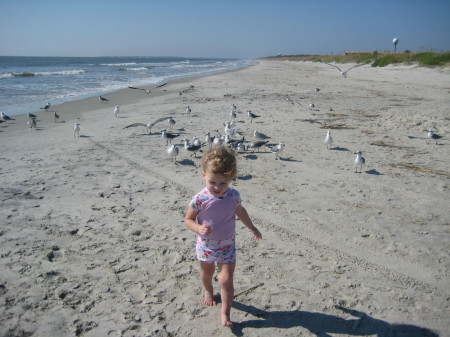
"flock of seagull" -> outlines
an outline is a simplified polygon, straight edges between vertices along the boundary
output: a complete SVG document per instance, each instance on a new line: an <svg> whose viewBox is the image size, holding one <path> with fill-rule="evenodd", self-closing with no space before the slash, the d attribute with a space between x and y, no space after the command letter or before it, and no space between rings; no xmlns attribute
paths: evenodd
<svg viewBox="0 0 450 337"><path fill-rule="evenodd" d="M272 144L268 144L271 137L256 130L253 133L254 140L247 145L245 145L246 140L242 133L235 129L235 125L238 112L235 104L231 104L230 121L224 123L224 131L223 135L217 128L214 136L209 132L205 132L205 138L203 142L197 137L193 137L192 142L188 139L184 139L182 143L185 150L193 156L197 157L197 152L202 152L202 148L206 147L210 148L225 145L229 147L238 153L244 153L251 150L254 152L263 146L267 146L272 154L274 153L276 159L282 159L281 155L285 148L285 143ZM176 158L179 153L179 149L176 144L172 144L172 140L182 135L171 132L176 122L173 117L162 117L152 122L146 123L134 123L124 127L124 129L141 126L146 128L148 134L152 134L152 129L155 125L163 122L167 122L169 131L165 129L161 130L161 136L166 142L167 150L167 154L174 159L175 164L177 163ZM361 173L365 160L361 151L358 151L354 161L356 173ZM36 115L27 112L28 119L27 123L31 129L37 129ZM344 71L335 65L326 63L339 70L342 76L346 78L349 71L354 68L365 65L365 63L357 64ZM331 149L333 142L333 138L329 129L324 140L327 149ZM77 121L73 128L73 135L75 139L80 137L81 125ZM429 141L436 140L443 138L430 129L427 135ZM262 117L247 109L247 115L251 123L256 119ZM15 120L0 111L0 123ZM128 89L141 90L150 95L152 90L129 86ZM50 111L51 103L49 102L39 109L46 111ZM114 108L114 114L117 119L120 112L120 106L116 105ZM184 114L190 118L192 110L190 106L187 106ZM108 103L109 99L99 95L99 103ZM299 101L286 96L286 100L301 105ZM53 111L55 123L58 123L59 117L56 111ZM161 88L168 83L164 83L153 88ZM310 102L309 107L314 109L314 104ZM177 92L181 96L183 91ZM242 138L233 138L238 135ZM315 91L321 91L317 87Z"/></svg>
<svg viewBox="0 0 450 337"><path fill-rule="evenodd" d="M192 140L187 139L183 139L181 146L192 156L197 157L197 152L202 152L203 148L210 148L224 145L229 147L238 153L243 153L247 151L254 151L258 150L263 146L268 146L271 153L274 153L276 159L282 159L281 155L286 145L282 143L275 145L268 144L271 137L264 134L256 130L253 133L254 140L245 145L246 140L242 133L235 128L237 115L237 105L231 104L230 120L224 123L224 132L222 133L216 128L213 135L209 130L206 134L203 142L195 135ZM177 163L176 159L179 154L178 144L172 144L172 140L180 136L180 133L170 132L177 121L172 117L163 117L151 122L147 123L135 123L125 126L124 129L135 127L147 127L147 134L151 134L152 127L159 123L167 122L169 131L166 129L161 129L161 137L166 141L167 153L170 157L174 158L174 162ZM248 110L247 115L252 123L254 119L261 117ZM192 108L188 105L185 110L185 116L191 117Z"/></svg>

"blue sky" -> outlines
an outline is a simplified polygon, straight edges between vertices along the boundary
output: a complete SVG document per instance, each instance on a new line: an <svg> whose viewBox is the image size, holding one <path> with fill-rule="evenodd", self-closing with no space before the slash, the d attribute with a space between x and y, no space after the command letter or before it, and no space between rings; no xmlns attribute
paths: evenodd
<svg viewBox="0 0 450 337"><path fill-rule="evenodd" d="M395 36L399 38L397 50L419 51L423 50L450 51L450 0L378 0L374 1L300 0L126 0L0 0L0 55L7 56L159 56L252 58L279 54L341 54L345 50L385 51L394 49L392 41Z"/></svg>

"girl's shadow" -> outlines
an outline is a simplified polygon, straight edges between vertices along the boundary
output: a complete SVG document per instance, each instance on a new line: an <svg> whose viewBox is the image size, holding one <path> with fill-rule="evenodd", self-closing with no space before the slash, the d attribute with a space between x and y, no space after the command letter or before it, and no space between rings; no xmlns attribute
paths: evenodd
<svg viewBox="0 0 450 337"><path fill-rule="evenodd" d="M296 310L292 311L266 311L234 301L232 307L248 313L260 319L244 321L233 326L232 331L236 336L244 336L243 329L248 328L270 328L287 329L295 327L302 327L319 337L334 337L330 334L343 334L353 336L361 336L374 335L378 337L440 337L436 333L429 329L407 324L391 324L385 321L373 318L362 312L338 306L335 307L346 313L356 317L356 319L346 319L336 316L315 312L300 311Z"/></svg>

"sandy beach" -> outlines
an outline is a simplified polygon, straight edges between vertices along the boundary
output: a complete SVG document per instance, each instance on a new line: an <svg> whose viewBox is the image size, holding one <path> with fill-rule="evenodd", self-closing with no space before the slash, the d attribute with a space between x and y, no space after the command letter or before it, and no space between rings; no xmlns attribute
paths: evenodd
<svg viewBox="0 0 450 337"><path fill-rule="evenodd" d="M54 124L52 112L37 111L37 130L28 128L26 116L11 116L15 119L0 124L1 156L0 269L0 336L363 336L450 337L450 136L450 69L404 65L373 68L368 65L352 69L345 79L330 65L308 62L258 60L258 64L244 69L211 76L172 82L148 95L142 91L125 89L106 96L110 101L103 104L95 97L54 107L61 119ZM183 217L190 198L203 187L199 166L201 152L195 158L182 147L182 139L205 138L205 132L224 131L224 123L230 120L231 104L237 104L236 128L250 144L255 130L270 136L269 145L286 144L278 160L267 146L238 154L239 175L233 185L241 194L245 206L264 239L256 242L242 223L238 222L235 298L231 316L235 326L231 329L220 326L220 307L205 307L202 303L202 291L194 249L195 235L184 226ZM170 126L165 121L154 126L150 135L144 126L124 128L133 123L148 123L169 115L177 121L172 131L180 135L172 141L180 148L175 164L159 131ZM359 150L366 159L361 173L355 173L355 154ZM328 129L335 140L329 149L323 142ZM429 128L442 137L436 141L426 138ZM73 124L80 123L80 138L73 137ZM247 109L260 117L250 121ZM115 105L121 106L117 119L113 113ZM185 111L188 105L192 110L190 117Z"/></svg>

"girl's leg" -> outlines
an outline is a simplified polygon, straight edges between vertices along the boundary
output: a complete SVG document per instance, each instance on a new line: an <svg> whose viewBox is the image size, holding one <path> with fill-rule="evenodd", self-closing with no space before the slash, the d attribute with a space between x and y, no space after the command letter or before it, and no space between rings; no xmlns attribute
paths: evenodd
<svg viewBox="0 0 450 337"><path fill-rule="evenodd" d="M217 304L215 300L214 299L212 280L215 270L215 262L211 263L199 262L200 264L200 276L204 289L204 304L208 306L216 306Z"/></svg>
<svg viewBox="0 0 450 337"><path fill-rule="evenodd" d="M221 303L222 301L221 314L222 324L228 327L232 327L233 325L231 321L230 314L234 293L234 286L233 282L235 266L235 262L227 264L218 264L219 272L219 281L221 289Z"/></svg>

